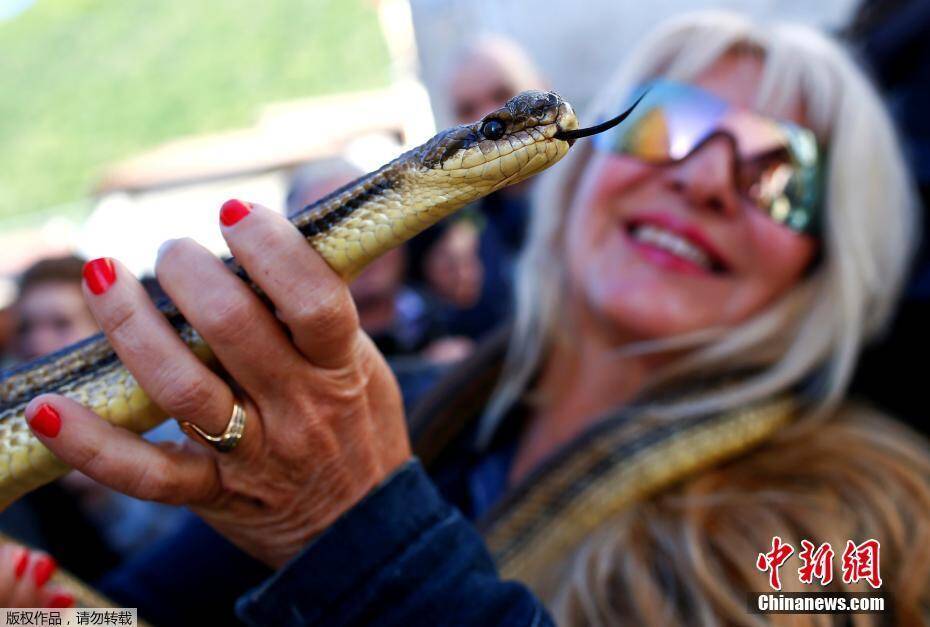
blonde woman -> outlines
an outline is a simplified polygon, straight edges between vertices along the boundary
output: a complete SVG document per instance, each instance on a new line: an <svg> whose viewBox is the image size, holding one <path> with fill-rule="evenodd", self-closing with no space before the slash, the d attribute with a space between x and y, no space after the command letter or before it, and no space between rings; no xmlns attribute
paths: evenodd
<svg viewBox="0 0 930 627"><path fill-rule="evenodd" d="M91 476L134 495L191 505L219 533L278 572L239 602L240 616L254 624L732 624L845 624L852 616L752 614L750 592L876 592L887 601L884 613L855 615L856 624L916 624L927 619L930 554L930 451L925 440L875 411L845 401L845 389L861 347L891 311L907 263L914 210L907 177L887 115L860 71L837 45L811 30L704 13L670 23L647 40L604 93L597 111L608 117L650 85L636 115L546 177L519 283L519 309L513 330L482 351L411 420L413 447L423 464L412 461L401 405L391 374L359 328L345 288L283 220L261 208L227 202L222 219L230 248L267 290L290 334L213 258L190 242L175 243L161 254L158 277L248 395L246 432L238 449L227 456L155 450L62 398L42 396L28 409L35 431L55 453ZM98 260L88 270L88 299L128 366L166 408L215 432L227 420L231 394L178 346L123 267ZM217 603L231 590L219 572L195 584L198 600ZM464 519L480 520L481 537Z"/></svg>

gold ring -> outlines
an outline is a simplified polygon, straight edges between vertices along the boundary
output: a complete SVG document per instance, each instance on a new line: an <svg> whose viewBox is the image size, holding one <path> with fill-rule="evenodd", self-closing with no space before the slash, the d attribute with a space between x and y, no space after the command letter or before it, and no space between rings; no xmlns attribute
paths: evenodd
<svg viewBox="0 0 930 627"><path fill-rule="evenodd" d="M239 443L244 432L246 418L246 414L243 408L238 402L234 401L231 416L223 433L219 435L208 434L196 425L188 421L178 421L183 432L194 439L200 439L218 451L223 453L232 451Z"/></svg>

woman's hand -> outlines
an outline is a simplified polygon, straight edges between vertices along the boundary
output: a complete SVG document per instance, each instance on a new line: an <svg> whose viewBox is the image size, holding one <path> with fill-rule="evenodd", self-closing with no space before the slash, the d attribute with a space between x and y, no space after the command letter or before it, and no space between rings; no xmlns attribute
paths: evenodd
<svg viewBox="0 0 930 627"><path fill-rule="evenodd" d="M74 597L59 586L46 585L57 568L55 561L46 554L36 551L30 551L23 547L12 543L1 543L0 548L0 607L9 608L45 607L50 608L66 608L74 605Z"/></svg>
<svg viewBox="0 0 930 627"><path fill-rule="evenodd" d="M25 412L37 436L62 460L107 486L137 498L187 505L236 545L275 568L283 564L410 457L400 394L392 374L369 338L359 328L356 312L345 284L284 217L262 207L229 200L220 212L224 235L234 255L275 306L274 313L216 257L191 240L178 240L162 246L157 265L158 280L188 321L198 330L242 392L240 402L248 415L242 440L232 452L220 453L192 441L180 446L157 446L108 423L81 405L60 396L44 395L33 400ZM199 362L149 300L139 282L120 264L104 258L90 262L85 270L85 293L89 306L122 361L157 404L175 418L190 421L208 433L222 433L230 418L234 397L230 386Z"/></svg>

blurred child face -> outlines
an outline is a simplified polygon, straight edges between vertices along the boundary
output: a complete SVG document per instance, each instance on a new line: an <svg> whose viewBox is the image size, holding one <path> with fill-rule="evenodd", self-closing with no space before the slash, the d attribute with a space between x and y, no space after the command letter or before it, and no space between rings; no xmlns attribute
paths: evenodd
<svg viewBox="0 0 930 627"><path fill-rule="evenodd" d="M565 226L570 285L581 308L581 320L591 322L615 341L656 339L712 327L736 324L750 317L795 285L814 257L817 241L775 222L738 193L733 183L733 145L724 138L711 139L685 160L671 165L648 165L632 157L595 151L583 174ZM763 67L759 59L748 55L728 55L704 72L694 83L737 106L753 108ZM636 234L643 224L697 248L707 257L717 260L713 268L643 241ZM804 125L799 103L790 119Z"/></svg>
<svg viewBox="0 0 930 627"><path fill-rule="evenodd" d="M394 299L402 286L406 262L405 248L400 247L390 250L370 263L353 281L349 286L350 291L359 309L372 302L380 302L386 299Z"/></svg>
<svg viewBox="0 0 930 627"><path fill-rule="evenodd" d="M425 262L424 273L431 288L436 295L459 308L469 308L476 304L481 294L484 274L479 249L480 244L478 230L471 222L461 220L452 224L428 253Z"/></svg>
<svg viewBox="0 0 930 627"><path fill-rule="evenodd" d="M18 359L31 360L56 351L93 334L98 330L97 325L85 304L80 285L63 281L51 281L37 284L27 289L21 296L16 307L18 322L14 344L14 350Z"/></svg>

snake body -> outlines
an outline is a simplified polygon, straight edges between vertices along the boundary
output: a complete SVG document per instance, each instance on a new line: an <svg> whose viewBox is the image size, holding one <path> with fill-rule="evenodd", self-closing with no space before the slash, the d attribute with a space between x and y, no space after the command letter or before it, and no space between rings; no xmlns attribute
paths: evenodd
<svg viewBox="0 0 930 627"><path fill-rule="evenodd" d="M426 143L305 208L291 219L295 226L338 274L351 281L369 262L467 204L504 187L522 181L560 160L569 151L579 124L571 106L554 92L528 91L513 98L505 106L473 124L458 126L442 131ZM73 398L116 425L138 432L146 431L166 419L165 413L150 400L101 334L0 375L0 508L65 473L69 469L35 438L25 422L24 411L28 402L40 393L53 392ZM170 302L158 305L182 338L201 360L214 365L210 349ZM233 259L227 265L245 279L249 279Z"/></svg>

